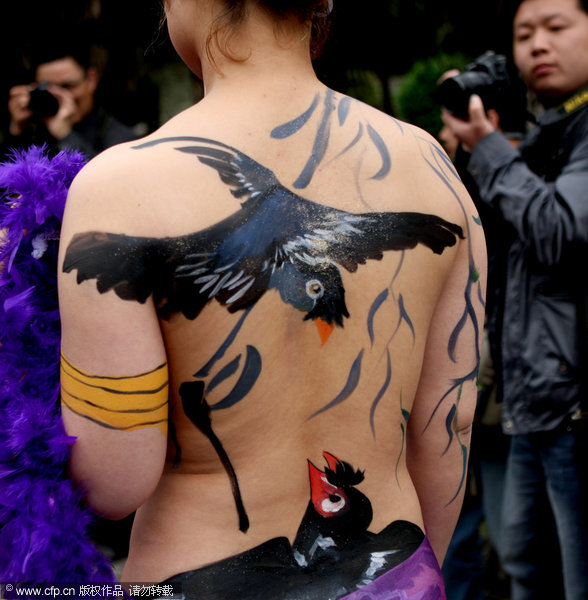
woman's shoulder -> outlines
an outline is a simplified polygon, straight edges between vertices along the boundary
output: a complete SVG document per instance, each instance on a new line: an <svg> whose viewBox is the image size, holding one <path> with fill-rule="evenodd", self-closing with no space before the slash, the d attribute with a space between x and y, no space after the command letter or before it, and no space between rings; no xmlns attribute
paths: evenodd
<svg viewBox="0 0 588 600"><path fill-rule="evenodd" d="M351 122L355 121L359 128L363 130L372 143L387 147L396 154L396 159L400 161L414 161L415 157L422 157L423 152L430 151L437 153L445 154L437 140L430 134L419 127L387 113L380 109L355 98L339 93L336 97L336 108L340 122L342 114Z"/></svg>
<svg viewBox="0 0 588 600"><path fill-rule="evenodd" d="M395 197L403 196L411 199L410 203L416 203L418 199L427 199L438 207L440 198L449 197L449 204L454 203L456 195L469 200L451 160L436 139L423 129L357 100L341 95L337 104L338 109L347 102L350 106L349 114L347 118L350 122L349 131L358 131L357 138L361 137L362 147L367 150L362 156L362 162L373 160L369 167L376 174L369 179L381 180L382 184L388 186L393 185L396 192Z"/></svg>
<svg viewBox="0 0 588 600"><path fill-rule="evenodd" d="M168 199L173 187L174 178L173 167L166 155L157 145L151 146L151 142L159 136L157 132L144 138L112 147L102 152L87 163L76 176L70 188L66 205L66 215L81 221L93 222L95 227L99 222L111 226L134 230L138 227L145 227L152 222L156 223L164 213L163 200Z"/></svg>

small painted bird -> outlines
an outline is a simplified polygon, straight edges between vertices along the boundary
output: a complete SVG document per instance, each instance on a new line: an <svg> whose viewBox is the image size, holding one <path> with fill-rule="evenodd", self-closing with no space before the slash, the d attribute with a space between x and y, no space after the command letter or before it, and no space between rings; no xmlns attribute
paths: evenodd
<svg viewBox="0 0 588 600"><path fill-rule="evenodd" d="M248 597L258 600L322 600L346 597L402 563L415 553L424 540L424 535L418 526L407 521L395 520L377 534L367 531L373 517L370 499L355 487L364 480L364 474L328 452L322 452L328 466L323 471L308 461L311 497L292 546L287 537L275 537L239 554L174 577L167 582L181 584L185 590L196 590L198 600L240 600L246 588ZM397 582L412 588L412 577L422 570L414 567Z"/></svg>
<svg viewBox="0 0 588 600"><path fill-rule="evenodd" d="M364 481L364 473L327 452L322 452L327 464L323 471L308 460L311 498L292 546L294 557L298 563L310 577L318 572L335 587L351 590L361 582L365 584L407 559L422 543L424 536L419 527L410 522L398 520L391 523L378 533L368 531L374 515L370 499L356 487Z"/></svg>
<svg viewBox="0 0 588 600"><path fill-rule="evenodd" d="M315 322L324 343L336 325L342 327L344 318L349 317L340 267L352 273L369 259L380 260L385 251L410 249L421 243L439 255L462 235L462 228L435 215L412 212L374 212L357 214L335 209L303 198L284 187L271 171L236 149L214 140L192 137L161 138L135 147L139 149L163 143L190 142L176 148L181 152L195 155L200 162L215 169L236 198L244 198L240 210L206 229L183 236L160 238L136 237L104 232L88 232L76 234L67 248L63 270L69 272L77 270L77 283L96 278L98 292L103 293L112 289L122 299L144 302L152 293L160 316L166 320L178 312L193 320L212 298L232 312L248 308L263 296L268 289L277 289L283 301L306 314L304 318Z"/></svg>
<svg viewBox="0 0 588 600"><path fill-rule="evenodd" d="M368 498L355 487L364 480L364 474L347 463L340 460L328 452L322 452L328 466L323 471L308 461L311 496L308 507L299 527L293 546L298 561L304 566L311 564L322 554L340 553L347 547L355 548L367 542L373 536L367 532L373 516L372 507Z"/></svg>

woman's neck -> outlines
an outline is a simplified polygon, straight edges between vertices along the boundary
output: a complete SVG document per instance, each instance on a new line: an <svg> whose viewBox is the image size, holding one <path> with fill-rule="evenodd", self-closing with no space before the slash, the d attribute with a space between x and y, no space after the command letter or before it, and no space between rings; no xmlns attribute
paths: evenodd
<svg viewBox="0 0 588 600"><path fill-rule="evenodd" d="M213 40L211 47L211 56L202 56L202 74L206 95L228 91L247 86L253 91L289 89L313 81L316 85L316 77L310 56L310 26L291 20L277 23L260 9L251 13L248 17L230 37L223 53ZM222 35L218 42L222 44L223 40Z"/></svg>

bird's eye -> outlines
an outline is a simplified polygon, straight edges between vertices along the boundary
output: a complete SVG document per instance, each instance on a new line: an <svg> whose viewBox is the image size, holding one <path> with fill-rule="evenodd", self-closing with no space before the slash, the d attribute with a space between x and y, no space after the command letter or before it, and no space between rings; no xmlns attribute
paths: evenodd
<svg viewBox="0 0 588 600"><path fill-rule="evenodd" d="M319 281L314 279L307 282L306 286L306 290L309 297L316 300L322 297L324 293L324 288L323 284Z"/></svg>
<svg viewBox="0 0 588 600"><path fill-rule="evenodd" d="M335 494L331 494L321 502L321 506L322 510L326 513L336 513L342 510L345 506L346 502L344 498Z"/></svg>

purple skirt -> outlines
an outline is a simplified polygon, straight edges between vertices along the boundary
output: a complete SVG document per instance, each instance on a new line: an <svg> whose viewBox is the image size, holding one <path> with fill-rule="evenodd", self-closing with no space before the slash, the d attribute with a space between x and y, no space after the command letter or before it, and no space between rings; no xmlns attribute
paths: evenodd
<svg viewBox="0 0 588 600"><path fill-rule="evenodd" d="M186 600L419 600L447 600L440 568L427 538L417 526L408 522L396 521L381 533L365 542L363 549L355 547L349 555L342 555L328 547L313 566L303 568L294 560L290 544L286 538L275 538L241 554L195 570L179 574L162 583L171 585L174 594L170 598Z"/></svg>
<svg viewBox="0 0 588 600"><path fill-rule="evenodd" d="M340 600L446 600L444 583L439 565L427 538L426 537L416 552L403 562L358 590L342 597Z"/></svg>

